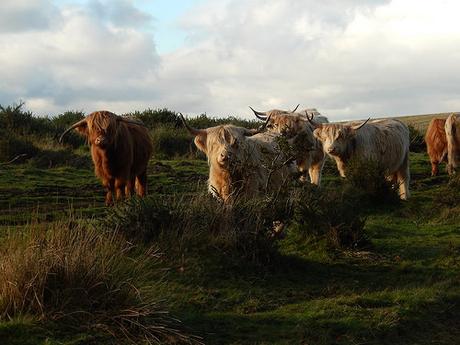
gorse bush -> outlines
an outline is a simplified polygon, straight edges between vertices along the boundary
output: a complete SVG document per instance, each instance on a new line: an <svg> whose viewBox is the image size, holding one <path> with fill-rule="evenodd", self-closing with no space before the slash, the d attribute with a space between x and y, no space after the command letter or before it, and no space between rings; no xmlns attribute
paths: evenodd
<svg viewBox="0 0 460 345"><path fill-rule="evenodd" d="M305 184L293 193L293 220L296 225L295 228L302 236L325 239L328 245L334 249L349 248L359 248L370 245L364 230L365 222L365 218L359 207L357 199L353 198L341 188L331 191L325 191L311 184Z"/></svg>
<svg viewBox="0 0 460 345"><path fill-rule="evenodd" d="M364 160L352 159L347 165L347 173L344 187L346 192L358 200L361 207L364 208L371 206L392 205L398 205L400 202L398 191L399 185L387 179L385 169L375 161L369 160Z"/></svg>
<svg viewBox="0 0 460 345"><path fill-rule="evenodd" d="M193 156L196 154L197 150L189 133L182 129L170 127L170 126L165 125L163 126L159 126L151 131L151 135L153 146L153 154L156 159L169 159L181 156Z"/></svg>
<svg viewBox="0 0 460 345"><path fill-rule="evenodd" d="M156 291L164 282L162 278L164 269L160 264L158 252L152 250L141 254L115 232L110 234L91 227L70 222L51 225L46 229L34 225L27 233L11 235L4 239L0 251L0 318L4 320L23 315L34 315L43 320L51 320L71 324L85 330L92 329L96 331L109 334L136 344L143 342L160 344L169 341L194 341L179 330L179 324L166 312Z"/></svg>
<svg viewBox="0 0 460 345"><path fill-rule="evenodd" d="M134 117L140 119L147 127L151 129L166 125L173 127L177 127L181 125L181 121L179 117L176 113L165 108L161 109L147 109L143 111L137 111L125 114L125 115Z"/></svg>
<svg viewBox="0 0 460 345"><path fill-rule="evenodd" d="M276 252L274 225L274 221L283 221L289 212L289 205L281 202L275 202L271 199L263 198L256 198L249 201L237 200L231 207L221 204L209 195L205 194L201 194L194 196L174 196L169 198L152 195L144 199L133 198L109 210L104 224L107 229L115 227L129 238L134 238L150 241L154 240L159 246L171 256L180 257L186 253L207 255L214 255L219 260L234 263L240 260L256 263L268 262Z"/></svg>

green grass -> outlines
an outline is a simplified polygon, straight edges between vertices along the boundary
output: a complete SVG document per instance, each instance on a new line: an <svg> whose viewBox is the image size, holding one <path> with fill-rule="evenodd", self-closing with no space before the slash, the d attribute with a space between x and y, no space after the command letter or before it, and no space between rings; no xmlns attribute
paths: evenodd
<svg viewBox="0 0 460 345"><path fill-rule="evenodd" d="M280 254L269 265L262 267L250 264L222 269L218 264L210 260L186 256L180 259L164 256L170 268L162 293L167 301L171 312L196 334L202 336L206 344L456 344L460 335L460 224L455 216L446 217L434 201L449 178L444 174L432 179L428 159L424 153L411 154L411 189L413 197L398 208L379 209L368 215L366 230L373 246L365 250L330 251L319 241L300 240L289 233L279 244ZM103 190L91 170L64 167L45 170L31 168L26 165L0 167L0 229L3 233L22 229L22 224L34 221L48 222L68 216L69 211L84 217L104 217ZM26 318L0 323L0 344L97 344L112 343L110 339L91 334L79 333ZM149 190L162 195L190 193L206 189L207 163L202 160L173 160L169 161L152 161L149 167ZM325 186L332 189L338 178L332 163L328 162L325 172Z"/></svg>

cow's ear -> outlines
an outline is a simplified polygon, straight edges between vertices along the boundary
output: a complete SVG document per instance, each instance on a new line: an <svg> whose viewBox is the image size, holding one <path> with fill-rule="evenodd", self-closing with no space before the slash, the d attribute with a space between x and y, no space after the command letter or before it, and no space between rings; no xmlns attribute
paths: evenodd
<svg viewBox="0 0 460 345"><path fill-rule="evenodd" d="M313 134L315 138L320 139L321 135L321 128L316 128L315 130L314 128Z"/></svg>
<svg viewBox="0 0 460 345"><path fill-rule="evenodd" d="M207 154L207 149L206 145L207 135L205 134L199 134L201 135L197 135L194 140L195 144L198 148L200 150L206 154Z"/></svg>

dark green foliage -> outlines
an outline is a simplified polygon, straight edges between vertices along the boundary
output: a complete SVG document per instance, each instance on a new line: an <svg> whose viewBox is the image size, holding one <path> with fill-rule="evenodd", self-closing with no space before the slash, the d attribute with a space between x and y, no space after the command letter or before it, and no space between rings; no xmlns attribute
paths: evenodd
<svg viewBox="0 0 460 345"><path fill-rule="evenodd" d="M346 248L360 248L370 245L364 230L365 223L365 219L359 205L358 200L350 196L342 187L335 190L324 191L311 184L304 184L301 188L297 189L294 194L294 215L293 220L297 225L297 229L305 236L309 237L324 238L330 247L337 249Z"/></svg>
<svg viewBox="0 0 460 345"><path fill-rule="evenodd" d="M398 191L398 186L396 182L390 181L386 178L386 170L380 166L378 162L366 160L351 160L347 165L347 175L345 181L345 189L347 193L357 199L362 207L367 207L389 205L398 205L400 202Z"/></svg>
<svg viewBox="0 0 460 345"><path fill-rule="evenodd" d="M55 117L51 120L55 128L53 135L52 133L54 139L56 139L69 127L73 124L79 121L85 117L84 113L80 111L67 111ZM84 137L72 131L66 135L64 143L71 146L74 149L86 144Z"/></svg>
<svg viewBox="0 0 460 345"><path fill-rule="evenodd" d="M221 204L209 195L163 197L154 194L142 200L134 198L109 209L104 225L109 228L116 228L129 238L140 238L147 241L156 240L160 247L171 255L179 257L185 253L216 253L219 260L234 262L239 260L250 261L255 263L268 262L275 252L274 240L277 235L274 231L273 222L285 220L286 216L285 204L274 202L270 199L255 199L248 201L237 201L231 207Z"/></svg>
<svg viewBox="0 0 460 345"><path fill-rule="evenodd" d="M151 135L153 146L153 156L157 159L171 159L177 157L181 157L195 155L197 149L193 142L193 137L188 132L181 128L176 128L166 125L161 125L151 131Z"/></svg>
<svg viewBox="0 0 460 345"><path fill-rule="evenodd" d="M135 111L130 113L124 114L127 116L131 116L140 119L147 127L151 129L164 125L168 125L174 127L179 126L181 121L176 113L166 108L160 109L156 109L154 110L149 108L149 109L142 111Z"/></svg>
<svg viewBox="0 0 460 345"><path fill-rule="evenodd" d="M408 125L409 130L410 142L410 151L413 152L425 152L426 150L426 144L424 138L424 134L422 133L413 126L412 125Z"/></svg>
<svg viewBox="0 0 460 345"><path fill-rule="evenodd" d="M257 120L245 120L237 118L233 116L222 118L214 118L208 117L205 113L198 116L191 118L187 120L190 125L191 126L199 129L217 126L218 125L231 124L242 127L249 128L256 128L260 126L261 122Z"/></svg>
<svg viewBox="0 0 460 345"><path fill-rule="evenodd" d="M33 157L40 151L34 144L34 143L25 137L18 136L13 133L8 133L0 130L0 162L8 161L14 158L19 155L23 154L27 155L23 158L28 158Z"/></svg>

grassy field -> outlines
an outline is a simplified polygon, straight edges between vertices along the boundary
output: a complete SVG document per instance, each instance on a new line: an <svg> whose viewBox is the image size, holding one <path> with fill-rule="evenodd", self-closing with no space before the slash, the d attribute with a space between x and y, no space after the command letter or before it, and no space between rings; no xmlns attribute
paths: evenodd
<svg viewBox="0 0 460 345"><path fill-rule="evenodd" d="M411 115L396 117L396 118L409 125L411 125L416 129L423 133L424 134L425 133L429 123L433 118L446 118L452 113L434 113L436 114L415 115ZM458 114L458 111L454 113Z"/></svg>
<svg viewBox="0 0 460 345"><path fill-rule="evenodd" d="M329 250L322 241L298 238L289 228L286 237L278 242L278 254L273 261L262 266L249 263L222 267L213 252L207 257L170 257L164 252L164 260L169 268L159 291L173 315L182 321L185 327L208 344L456 344L460 336L460 226L457 208L438 207L437 202L448 181L447 175L431 178L427 156L423 153L411 153L412 182L411 187L413 197L399 207L378 208L368 213L365 229L371 245L364 249ZM107 210L103 205L103 190L90 169L65 167L38 169L26 164L0 166L0 236L21 231L31 224L48 224L71 217L99 220L106 217ZM0 323L0 344L102 344L123 343L109 336L97 334L26 314ZM195 193L206 189L207 163L203 160L178 160L150 161L149 182L150 198ZM334 168L329 161L325 175L326 190L333 189L338 179ZM419 125L426 122L424 118L415 120Z"/></svg>

